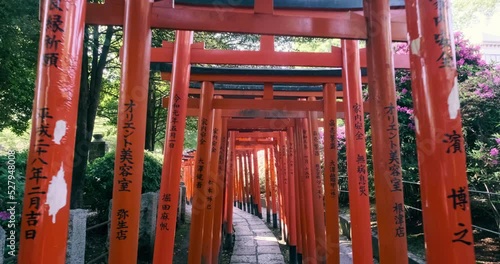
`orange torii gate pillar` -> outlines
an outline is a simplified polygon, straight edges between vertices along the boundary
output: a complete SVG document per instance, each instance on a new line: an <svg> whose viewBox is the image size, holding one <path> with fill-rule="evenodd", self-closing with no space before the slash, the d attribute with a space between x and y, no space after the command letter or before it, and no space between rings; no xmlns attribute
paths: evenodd
<svg viewBox="0 0 500 264"><path fill-rule="evenodd" d="M169 113L167 121L166 140L164 150L164 156L158 206L154 255L153 264L172 263L174 250L176 209L178 196L179 176L181 169L181 160L184 142L184 132L186 124L186 115L187 111L189 78L190 70L189 60L191 48L190 47L193 37L193 31L176 31L176 45L174 49L174 61L173 65L175 72L172 76L170 94L174 97L169 103ZM196 187L196 181L192 177L191 186L191 199ZM196 166L193 173L196 174Z"/></svg>
<svg viewBox="0 0 500 264"><path fill-rule="evenodd" d="M474 247L466 166L460 107L453 33L451 27L451 14L450 1L446 0L427 1L423 0L406 0L406 7L411 55L412 93L415 110L418 160L421 185L422 203L426 249L426 259L430 264L445 263L475 263Z"/></svg>
<svg viewBox="0 0 500 264"><path fill-rule="evenodd" d="M348 176L348 182L350 214L352 229L353 263L356 264L368 263L373 261L372 236L371 229L370 208L366 151L364 116L364 110L361 86L361 75L359 69L359 61L358 40L342 40L342 47L344 62L344 98L346 105L345 109L347 162Z"/></svg>
<svg viewBox="0 0 500 264"><path fill-rule="evenodd" d="M363 1L368 33L367 46L367 65L369 84L370 121L372 126L373 158L373 170L375 181L375 186L377 217L377 225L379 237L379 254L381 263L394 263L403 264L408 263L406 231L400 150L398 116L397 111L393 58L391 43L390 2L386 0L373 0L371 1Z"/></svg>
<svg viewBox="0 0 500 264"><path fill-rule="evenodd" d="M60 1L43 1L41 13L41 41L49 38L50 42L40 41L39 48L37 77L32 116L32 124L22 215L20 238L20 249L18 257L18 263L46 263L63 264L66 260L66 251L73 164L73 159L78 107L84 33L86 0L62 0Z"/></svg>

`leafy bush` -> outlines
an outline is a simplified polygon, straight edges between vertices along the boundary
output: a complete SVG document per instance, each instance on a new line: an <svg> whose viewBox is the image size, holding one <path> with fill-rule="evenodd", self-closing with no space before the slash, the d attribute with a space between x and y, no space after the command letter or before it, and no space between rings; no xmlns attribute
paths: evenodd
<svg viewBox="0 0 500 264"><path fill-rule="evenodd" d="M111 152L102 157L97 159L89 164L84 190L84 203L87 208L98 213L96 221L103 222L108 220L109 202L112 198L114 170L115 152ZM145 152L144 165L142 189L141 193L151 192L155 192L159 190L160 185L162 165L161 161L152 154Z"/></svg>

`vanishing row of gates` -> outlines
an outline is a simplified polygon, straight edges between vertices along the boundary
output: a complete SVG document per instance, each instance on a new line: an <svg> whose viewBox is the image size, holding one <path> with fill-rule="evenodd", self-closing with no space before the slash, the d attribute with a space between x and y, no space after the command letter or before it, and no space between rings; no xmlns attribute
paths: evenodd
<svg viewBox="0 0 500 264"><path fill-rule="evenodd" d="M364 124L366 110L371 122L380 263L408 263L394 68L411 68L427 261L431 263L475 263L456 72L455 57L448 0L364 1L275 1L269 0L212 2L192 0L175 1L123 0L107 0L104 4L88 3L84 0L44 0L41 8L42 26L33 119L23 212L19 263L65 263L69 203L78 102L84 24L124 26L122 69L109 254L109 263L135 263L137 258L138 231L149 70L156 67L171 84L170 97L165 99L165 106L169 109L153 263L172 263L181 167L193 202L189 255L189 263L216 263L223 233L231 237L233 203L241 207L245 203L261 214L257 151L264 150L268 204L283 223L292 261L300 254L310 263L339 263L337 161L337 157L336 118L345 118L354 263L372 263L371 237ZM193 31L211 31L262 34L260 51L205 50L202 43L193 43ZM278 52L274 50L274 35L342 38L342 47L327 53L300 53ZM198 116L198 143L195 158L182 161L186 116ZM324 70L215 68L194 67L190 64L258 65L328 67ZM151 48L151 28L176 29L176 41L159 48ZM393 55L392 41L408 41L410 55ZM324 126L324 171L320 162L319 129ZM362 83L368 83L369 100L364 103L361 92ZM366 40L366 49L358 49L358 39ZM190 82L202 82L201 89L190 88Z"/></svg>

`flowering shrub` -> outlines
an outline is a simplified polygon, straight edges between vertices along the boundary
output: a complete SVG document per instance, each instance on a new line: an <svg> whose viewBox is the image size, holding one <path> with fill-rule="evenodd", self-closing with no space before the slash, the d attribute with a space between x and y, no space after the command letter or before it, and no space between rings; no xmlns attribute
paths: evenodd
<svg viewBox="0 0 500 264"><path fill-rule="evenodd" d="M454 34L456 56L457 76L459 84L463 123L463 130L466 150L469 181L473 188L486 191L486 185L489 191L500 192L500 134L498 134L500 127L500 66L487 65L481 57L478 46L474 46L459 33ZM417 153L410 70L396 70L395 79L397 98L397 105L401 150L401 161L404 181L419 182ZM405 204L420 207L420 189L416 185L404 184ZM372 172L371 130L369 120L366 123L368 171ZM408 45L404 43L394 44L394 52L398 54L408 54ZM339 161L343 159L346 150L341 148L345 141L339 138ZM339 171L341 175L346 175L346 167L339 162ZM370 185L370 192L373 192L374 185ZM343 131L345 127L339 127L339 131Z"/></svg>
<svg viewBox="0 0 500 264"><path fill-rule="evenodd" d="M474 74L482 69L482 67L486 66L486 62L481 58L480 47L476 45L472 45L468 40L464 38L463 34L460 32L456 32L454 35L455 43L455 47L457 67L458 77L459 82L462 82L466 80L471 76L474 76Z"/></svg>
<svg viewBox="0 0 500 264"><path fill-rule="evenodd" d="M467 158L469 177L471 183L475 188L484 189L486 184L491 191L500 191L499 153L500 147L500 134L498 134L500 123L500 108L498 107L500 103L500 66L487 65L463 82L460 87L462 112L464 128L464 134L468 157Z"/></svg>
<svg viewBox="0 0 500 264"><path fill-rule="evenodd" d="M9 219L10 217L10 213L6 211L1 211L0 214L0 220L4 221Z"/></svg>

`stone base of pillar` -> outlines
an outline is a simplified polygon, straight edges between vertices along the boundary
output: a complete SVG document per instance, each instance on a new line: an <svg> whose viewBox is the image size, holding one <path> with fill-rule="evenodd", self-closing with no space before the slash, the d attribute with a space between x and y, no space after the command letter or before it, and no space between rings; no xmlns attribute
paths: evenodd
<svg viewBox="0 0 500 264"><path fill-rule="evenodd" d="M302 264L303 260L302 262L302 254L300 253L298 254L297 255L297 264Z"/></svg>
<svg viewBox="0 0 500 264"><path fill-rule="evenodd" d="M297 251L296 246L290 246L289 249L289 263L292 264L296 264L297 262Z"/></svg>
<svg viewBox="0 0 500 264"><path fill-rule="evenodd" d="M84 264L85 258L86 232L86 226L88 211L83 209L74 209L70 211L70 217L68 231L68 235L66 255L66 264Z"/></svg>
<svg viewBox="0 0 500 264"><path fill-rule="evenodd" d="M278 224L277 215L276 213L273 213L273 228L278 228Z"/></svg>

